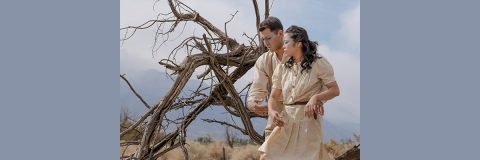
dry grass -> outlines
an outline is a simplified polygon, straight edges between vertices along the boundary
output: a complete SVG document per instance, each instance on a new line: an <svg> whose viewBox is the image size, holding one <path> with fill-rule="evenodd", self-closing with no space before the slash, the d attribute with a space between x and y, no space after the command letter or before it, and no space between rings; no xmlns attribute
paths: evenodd
<svg viewBox="0 0 480 160"><path fill-rule="evenodd" d="M259 159L260 156L257 150L260 147L257 145L250 145L252 144L244 145L234 145L233 149L223 142L219 141L214 142L210 143L203 143L188 141L186 147L188 151L189 159L193 159L198 160L196 159L207 160L223 160L223 148L225 148L225 153L226 159L230 160L250 160ZM185 160L182 149L180 148L176 148L162 156L157 160ZM130 145L126 150L124 155L128 155L133 153L138 146L136 145ZM125 146L120 148L120 156L125 148Z"/></svg>
<svg viewBox="0 0 480 160"><path fill-rule="evenodd" d="M259 145L253 145L249 144L247 145L234 147L234 151L232 155L232 160L258 160L260 157L260 155L258 151Z"/></svg>
<svg viewBox="0 0 480 160"><path fill-rule="evenodd" d="M245 145L234 145L233 149L223 142L219 141L208 143L203 143L188 141L186 147L188 151L189 159L202 160L223 160L223 148L225 148L225 155L227 160L256 160L260 158L260 155L258 151L259 145L253 145L249 144ZM324 145L330 157L333 158L340 156L355 145L354 143L339 143L335 138L330 138L329 141L325 142ZM183 160L185 159L181 148L177 148L162 156L157 160ZM125 156L126 155L133 153L137 147L137 145L130 145L125 152ZM121 154L125 148L125 147L120 148Z"/></svg>
<svg viewBox="0 0 480 160"><path fill-rule="evenodd" d="M188 152L189 158L190 159L203 159L204 156L207 151L208 151L207 146L200 144L202 143L192 142L187 142L188 145L185 146ZM181 148L177 148L167 153L166 154L159 158L159 160L185 160L183 152Z"/></svg>
<svg viewBox="0 0 480 160"><path fill-rule="evenodd" d="M225 158L235 160L244 160L259 159L260 155L259 155L257 150L259 146L249 145L235 145L233 149L223 142L219 141L214 142L210 143L188 142L189 146L186 146L189 154L189 159L217 160L223 160L223 148L225 148ZM178 148L168 153L161 157L162 160L183 160L184 156L181 149Z"/></svg>
<svg viewBox="0 0 480 160"><path fill-rule="evenodd" d="M329 156L334 159L334 158L339 156L341 155L350 149L356 144L352 143L341 143L341 144L337 142L335 138L330 138L329 141L324 143L324 147L325 147L327 151Z"/></svg>
<svg viewBox="0 0 480 160"><path fill-rule="evenodd" d="M127 156L133 153L135 153L133 152L137 149L138 145L129 145L127 149L127 146L121 146L120 149L120 156L122 156L122 154L125 150L125 154L124 152L123 156Z"/></svg>

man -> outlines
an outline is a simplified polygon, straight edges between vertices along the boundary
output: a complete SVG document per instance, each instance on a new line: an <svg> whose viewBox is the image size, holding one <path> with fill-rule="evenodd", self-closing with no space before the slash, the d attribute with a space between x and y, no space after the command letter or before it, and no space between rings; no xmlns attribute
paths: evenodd
<svg viewBox="0 0 480 160"><path fill-rule="evenodd" d="M260 25L259 32L260 30L260 37L265 45L269 51L266 52L259 57L256 62L255 67L254 79L251 87L251 91L248 98L247 107L252 111L259 115L263 116L267 116L268 109L267 105L262 106L260 105L268 94L271 87L271 79L274 71L277 65L284 63L287 59L286 54L284 54L283 43L283 27L279 19L275 17L270 16L263 21ZM276 126L272 120L269 115L267 125L265 129L265 138L267 138ZM283 101L283 97L280 96L277 105L276 110L279 114L283 111L284 107ZM316 104L321 106L321 114L323 117L323 105L326 101L318 102Z"/></svg>

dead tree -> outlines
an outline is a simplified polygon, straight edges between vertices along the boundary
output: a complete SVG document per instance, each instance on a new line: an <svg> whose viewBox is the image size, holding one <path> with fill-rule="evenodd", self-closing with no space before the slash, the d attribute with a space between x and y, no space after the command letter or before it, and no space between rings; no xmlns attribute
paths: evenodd
<svg viewBox="0 0 480 160"><path fill-rule="evenodd" d="M244 128L240 128L236 125L220 121L204 119L204 121L230 126L239 130L257 143L262 144L265 137L254 130L250 119L254 117L262 117L246 109L246 105L240 97L233 84L255 65L256 60L266 49L262 43L256 44L254 39L257 35L250 39L250 45L241 44L227 35L227 21L222 30L213 25L197 12L178 0L168 0L168 4L171 10L170 14L159 14L171 18L152 20L138 26L130 26L120 29L126 31L125 37L122 41L127 40L134 35L136 31L149 28L156 24L157 29L152 55L168 40L169 34L174 32L181 22L193 22L203 27L208 35L204 34L200 37L193 36L186 39L171 52L168 59L163 59L158 63L173 71L172 75L177 75L173 85L163 98L154 105L150 107L134 89L122 74L121 78L127 82L131 89L149 110L132 126L120 133L121 137L141 124L150 117L144 128L141 141L122 142L121 145L138 144L137 150L132 155L122 155L120 159L156 159L175 148L180 147L188 160L188 153L185 147L186 128L198 115L208 107L214 105L221 105L232 115L241 118ZM205 88L200 84L197 90L192 92L192 96L187 98L179 98L179 94L193 74L194 70L201 66L208 66L204 73L196 76L203 81L208 79L218 82ZM166 113L171 110L188 107L193 106L185 116L176 120L164 119ZM171 122L179 125L178 129L161 137L156 137L154 133L166 128ZM178 51L185 47L188 55L180 64L176 64L173 60ZM256 26L258 30L260 22L260 15L256 0L253 0L253 5L256 15ZM268 0L267 0L265 16L268 16ZM210 90L208 95L200 92L204 90ZM219 53L225 47L227 53ZM163 30L166 25L171 25L167 30ZM233 66L237 67L233 71L229 69ZM178 143L174 144L174 139L178 139ZM166 37L163 41L159 37ZM133 30L132 34L127 33Z"/></svg>
<svg viewBox="0 0 480 160"><path fill-rule="evenodd" d="M229 131L229 126L226 126L225 129L225 137L228 144L232 149L233 147L233 143L234 145L235 140L237 137L238 132L235 130L230 129Z"/></svg>
<svg viewBox="0 0 480 160"><path fill-rule="evenodd" d="M255 37L261 42L258 31L261 17L256 0L253 0L253 6L256 16L256 23L257 35L251 36L244 34L249 40L250 44L240 44L234 39L227 35L227 25L237 13L233 14L231 19L220 29L212 24L198 12L178 0L167 0L171 12L164 14L160 13L157 17L167 17L169 18L150 20L138 26L130 26L119 29L125 31L125 36L122 41L127 40L133 36L136 31L156 27L155 41L151 51L153 56L162 45L168 41L171 35L182 23L191 22L201 26L207 33L200 37L194 36L189 37L171 51L168 58L160 60L159 64L172 71L171 75L177 75L172 86L163 98L152 106L148 105L123 75L119 75L130 87L135 94L149 110L132 125L120 133L120 137L133 130L141 129L142 137L140 141L129 141L121 142L120 146L138 145L137 151L128 155L122 154L120 159L153 160L178 147L182 149L187 160L188 154L186 147L186 129L197 116L208 107L213 105L222 106L228 113L241 119L244 129L230 123L208 119L202 119L210 123L219 123L239 130L242 134L247 135L258 144L262 144L265 136L256 132L253 127L250 119L254 117L262 117L249 110L246 106L246 101L250 84L245 87L242 91L238 92L233 84L255 65L257 58L266 51L266 47L261 43L256 44ZM202 74L196 75L196 79L201 79L201 83L196 91L191 91L191 97L183 98L179 96L186 84L193 75L194 70L202 66L209 66ZM165 118L166 113L181 108L189 111L185 116L174 120ZM175 56L180 49L185 49L187 55L180 64L175 64ZM163 134L158 134L167 128L172 123L179 125L175 131ZM264 18L268 17L271 4L265 0L265 11ZM207 87L202 87L204 80L209 80L213 82ZM243 101L239 94L248 88ZM209 91L208 96L201 91ZM226 49L226 53L221 52ZM146 123L145 120L150 117Z"/></svg>
<svg viewBox="0 0 480 160"><path fill-rule="evenodd" d="M217 136L215 134L210 132L211 131L206 131L208 132L204 134L205 136L204 140L205 138L206 140L206 142L211 142L214 138L215 137Z"/></svg>

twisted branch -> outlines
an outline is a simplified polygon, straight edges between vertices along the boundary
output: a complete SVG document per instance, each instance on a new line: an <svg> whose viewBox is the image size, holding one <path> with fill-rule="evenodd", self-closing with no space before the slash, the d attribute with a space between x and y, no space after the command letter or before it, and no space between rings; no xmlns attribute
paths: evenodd
<svg viewBox="0 0 480 160"><path fill-rule="evenodd" d="M250 84L239 92L235 91L234 83L253 67L259 55L263 53L264 45L260 43L260 47L252 44L254 38L258 35L259 19L258 7L255 0L253 1L257 17L257 34L253 38L247 37L251 39L250 46L246 46L238 43L227 35L227 25L234 17L238 11L233 14L231 19L224 24L225 33L220 30L205 19L197 12L181 2L177 0L168 0L168 4L172 12L159 15L174 15L165 19L150 20L143 24L135 27L131 26L121 28L121 30L135 29L131 35L125 34L123 41L128 39L134 35L136 31L149 28L154 24L158 24L154 44L152 51L156 52L159 48L155 48L157 41L161 43L159 47L166 43L170 34L177 28L180 22L193 22L202 26L210 37L205 34L201 37L192 36L186 39L171 51L167 59L163 59L158 63L167 69L173 71L172 75L178 75L172 86L161 100L151 107L146 104L140 96L136 94L150 110L131 126L120 134L121 137L130 131L134 129L143 122L151 115L150 119L145 124L140 141L133 141L121 142L121 146L136 144L139 148L130 156L123 156L120 158L137 159L156 159L175 148L180 147L185 155L185 159L188 159L188 152L184 145L186 144L186 129L196 118L199 114L207 108L213 105L219 105L224 107L230 115L241 117L245 130L235 125L214 120L205 120L210 123L218 123L236 128L246 135L249 135L252 140L260 144L264 142L264 137L255 131L250 120L253 117L261 117L253 112L249 111L241 99L241 94ZM190 97L186 98L180 98L179 95L197 67L206 66L206 70L196 77L203 80L196 91L191 91ZM174 120L170 120L165 117L166 113L172 110L180 109L184 110L188 106L192 106L189 112L181 118ZM170 123L175 123L179 125L176 130L161 137L157 140L155 132L166 129ZM187 48L186 53L189 55L178 65L175 60L177 53L181 48ZM173 145L159 153L157 152L178 137L179 142ZM202 87L203 81L209 79L212 84L208 87ZM225 45L227 53L217 54ZM232 66L236 66L235 70L230 73L228 69ZM163 30L168 22L172 25L165 31ZM192 54L193 49L197 49L200 53ZM166 39L159 41L160 36L166 36ZM209 94L201 92L210 89ZM122 78L131 86L125 78L121 75ZM270 12L267 9L266 16ZM243 96L247 97L248 92ZM132 86L132 91L136 93Z"/></svg>

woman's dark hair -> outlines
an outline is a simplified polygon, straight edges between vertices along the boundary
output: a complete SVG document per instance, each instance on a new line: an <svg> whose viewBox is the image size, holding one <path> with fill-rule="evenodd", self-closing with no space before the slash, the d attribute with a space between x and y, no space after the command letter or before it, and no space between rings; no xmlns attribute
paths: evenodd
<svg viewBox="0 0 480 160"><path fill-rule="evenodd" d="M318 56L317 51L317 47L318 43L315 41L310 41L308 37L307 31L304 28L293 25L292 26L288 28L285 32L285 34L290 33L290 38L293 39L294 44L294 46L296 42L300 42L302 43L302 47L301 49L303 53L303 58L304 58L301 63L302 70L300 71L303 72L304 70L308 70L307 71L312 68L311 64L317 59L323 58ZM288 68L292 68L294 61L293 55L290 59L285 62L285 66Z"/></svg>

